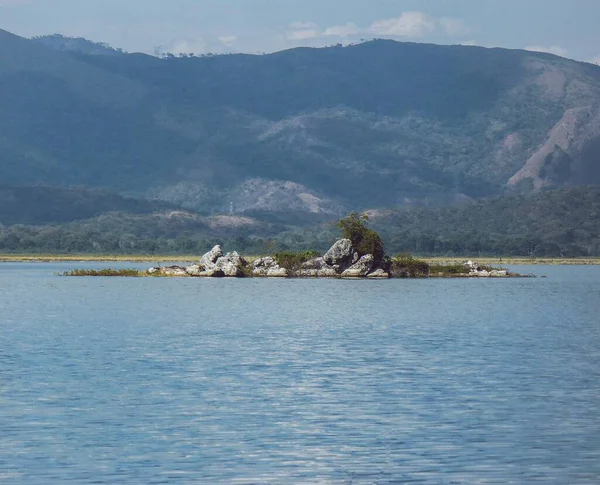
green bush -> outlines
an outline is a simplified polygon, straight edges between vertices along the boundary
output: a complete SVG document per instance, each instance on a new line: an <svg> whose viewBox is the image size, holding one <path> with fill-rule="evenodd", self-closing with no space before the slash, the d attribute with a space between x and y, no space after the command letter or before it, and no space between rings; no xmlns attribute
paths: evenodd
<svg viewBox="0 0 600 485"><path fill-rule="evenodd" d="M392 261L392 275L396 277L412 278L427 277L430 272L430 265L425 261L414 258L410 253L398 253Z"/></svg>
<svg viewBox="0 0 600 485"><path fill-rule="evenodd" d="M351 240L354 247L360 256L368 254L372 254L376 261L381 261L385 255L385 249L383 241L377 232L365 226L368 219L367 215L360 215L355 212L349 215L345 218L338 221L337 225L342 231L344 238Z"/></svg>
<svg viewBox="0 0 600 485"><path fill-rule="evenodd" d="M298 271L303 263L320 256L318 252L314 251L306 251L296 252L283 251L277 252L274 256L274 258L281 267L285 268L289 271Z"/></svg>
<svg viewBox="0 0 600 485"><path fill-rule="evenodd" d="M144 273L140 271L133 269L116 269L106 268L108 269L97 270L79 269L75 269L64 272L61 276L83 276L104 277L108 276L113 277L139 277L144 275Z"/></svg>

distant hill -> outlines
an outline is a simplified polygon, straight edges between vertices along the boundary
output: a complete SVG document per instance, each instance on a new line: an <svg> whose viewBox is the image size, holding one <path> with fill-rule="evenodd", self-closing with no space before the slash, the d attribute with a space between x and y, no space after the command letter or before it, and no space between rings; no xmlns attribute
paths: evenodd
<svg viewBox="0 0 600 485"><path fill-rule="evenodd" d="M124 52L120 49L116 49L105 43L94 42L83 38L69 37L57 34L34 37L32 40L39 43L57 50L90 55L118 55Z"/></svg>
<svg viewBox="0 0 600 485"><path fill-rule="evenodd" d="M556 257L600 256L600 187L572 187L470 202L458 207L409 207L398 210L371 210L369 224L383 236L388 254L407 252L419 255L454 256L509 256ZM294 213L256 213L244 216L208 216L180 209L130 205L139 202L113 200L109 195L103 208L119 210L99 213L89 218L81 218L87 206L83 203L70 212L73 220L60 224L45 224L51 217L44 214L34 214L41 221L34 225L0 226L0 252L69 252L187 254L202 253L218 243L247 254L267 254L279 250L327 250L340 234L333 221L307 220L305 215ZM93 197L78 194L73 198L92 201Z"/></svg>
<svg viewBox="0 0 600 485"><path fill-rule="evenodd" d="M98 189L75 189L39 186L35 187L20 187L0 186L0 225L22 224L39 225L69 222L81 219L88 219L107 212L127 212L135 214L147 214L157 211L175 208L164 202L133 199Z"/></svg>
<svg viewBox="0 0 600 485"><path fill-rule="evenodd" d="M267 55L233 55L161 59L141 54L107 55L106 46L56 36L27 40L0 30L0 183L12 186L40 185L96 187L140 198L158 198L196 211L228 212L232 202L236 213L266 212L337 216L349 210L446 203L600 182L600 67L541 53L463 46L442 46L378 40L346 47L300 48Z"/></svg>
<svg viewBox="0 0 600 485"><path fill-rule="evenodd" d="M410 207L394 210L367 210L370 225L382 235L389 253L407 252L419 255L458 256L508 256L561 257L600 256L600 186L582 186L550 190L527 194L498 197L451 207ZM308 229L296 229L279 234L278 241L280 245L295 248L325 248L337 234L336 227L330 223Z"/></svg>

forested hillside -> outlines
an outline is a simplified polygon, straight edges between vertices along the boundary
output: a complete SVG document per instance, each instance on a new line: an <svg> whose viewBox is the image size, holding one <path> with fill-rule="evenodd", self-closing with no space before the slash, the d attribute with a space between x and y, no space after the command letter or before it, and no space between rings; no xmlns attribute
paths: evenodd
<svg viewBox="0 0 600 485"><path fill-rule="evenodd" d="M444 46L376 40L346 47L300 48L267 55L236 55L159 58L141 54L128 54L106 45L54 35L28 40L0 30L0 194L0 251L201 251L217 240L235 240L239 249L259 252L265 247L324 249L333 237L327 223L353 210L370 212L374 226L385 236L389 250L428 254L500 254L573 256L598 254L598 186L600 182L600 67L547 54L464 46Z"/></svg>
<svg viewBox="0 0 600 485"><path fill-rule="evenodd" d="M0 182L7 185L43 185L99 187L124 194L162 199L194 210L227 211L232 201L237 212L250 210L340 214L348 210L459 200L600 181L600 68L546 54L521 51L462 46L442 46L377 40L353 46L316 49L300 48L268 55L234 55L161 59L141 54L123 54L104 46L54 36L29 41L0 30Z"/></svg>
<svg viewBox="0 0 600 485"><path fill-rule="evenodd" d="M399 210L369 211L369 224L382 235L388 253L409 252L419 255L458 256L505 256L560 257L600 256L600 187L578 187L474 202L458 207L407 208ZM204 216L188 211L164 210L137 214L115 212L59 225L12 225L0 229L0 252L81 252L159 254L191 254L206 251L217 243L249 254L264 254L279 250L326 250L340 234L334 221L307 224L303 227L273 218L271 222L249 217L231 216Z"/></svg>

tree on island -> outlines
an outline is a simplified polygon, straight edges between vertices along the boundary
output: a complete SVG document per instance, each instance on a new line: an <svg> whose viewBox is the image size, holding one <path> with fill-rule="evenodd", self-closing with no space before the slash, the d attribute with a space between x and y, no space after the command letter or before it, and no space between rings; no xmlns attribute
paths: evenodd
<svg viewBox="0 0 600 485"><path fill-rule="evenodd" d="M360 256L371 254L374 256L375 261L382 261L385 255L385 249L383 241L377 232L367 227L368 216L365 214L360 215L354 211L346 217L338 221L337 226L341 229L344 238L351 241L353 246Z"/></svg>

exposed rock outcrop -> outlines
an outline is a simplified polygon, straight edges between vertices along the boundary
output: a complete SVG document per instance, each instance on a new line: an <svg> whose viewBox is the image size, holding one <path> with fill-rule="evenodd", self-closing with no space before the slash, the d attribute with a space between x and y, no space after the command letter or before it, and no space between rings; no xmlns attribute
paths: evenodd
<svg viewBox="0 0 600 485"><path fill-rule="evenodd" d="M371 272L373 268L375 263L375 259L373 255L368 254L363 256L355 263L346 270L342 272L341 276L348 278L356 278L365 277Z"/></svg>
<svg viewBox="0 0 600 485"><path fill-rule="evenodd" d="M219 258L223 257L223 253L222 249L220 245L215 245L210 251L203 255L200 261L200 265L206 270L214 268Z"/></svg>
<svg viewBox="0 0 600 485"><path fill-rule="evenodd" d="M390 278L390 274L382 269L380 268L379 268L374 271L368 274L366 278L373 279L388 279Z"/></svg>
<svg viewBox="0 0 600 485"><path fill-rule="evenodd" d="M343 271L357 261L359 258L353 247L352 242L348 239L340 239L327 251L323 257L326 264L333 267L338 267Z"/></svg>
<svg viewBox="0 0 600 485"><path fill-rule="evenodd" d="M271 257L265 257L257 259L253 263L252 276L273 277L287 277L288 273L287 269L280 267L276 260Z"/></svg>
<svg viewBox="0 0 600 485"><path fill-rule="evenodd" d="M170 266L168 267L161 267L160 270L161 274L165 275L166 276L185 276L187 275L186 270L185 268L178 266Z"/></svg>
<svg viewBox="0 0 600 485"><path fill-rule="evenodd" d="M239 255L239 254L235 251L224 256L218 258L215 264L215 269L222 271L225 277L241 277L245 276L244 269L248 264L246 260Z"/></svg>

